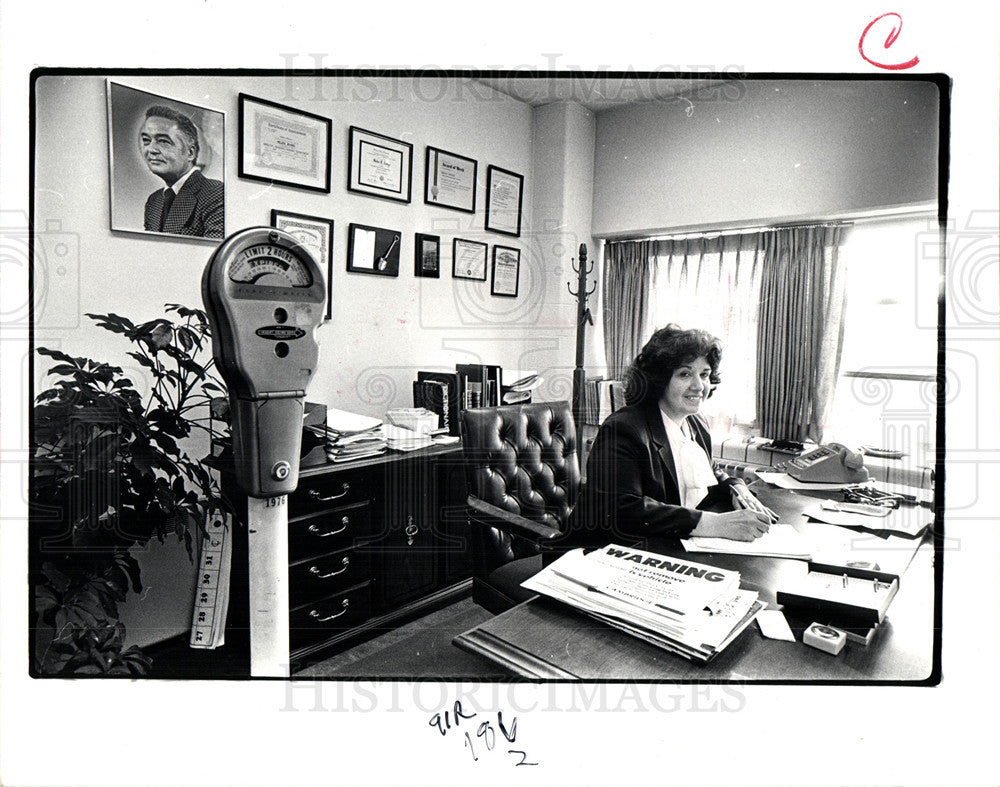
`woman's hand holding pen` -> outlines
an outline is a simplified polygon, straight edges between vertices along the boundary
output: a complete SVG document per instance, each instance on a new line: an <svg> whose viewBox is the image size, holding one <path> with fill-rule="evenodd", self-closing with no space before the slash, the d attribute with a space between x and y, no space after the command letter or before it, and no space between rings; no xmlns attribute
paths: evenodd
<svg viewBox="0 0 1000 787"><path fill-rule="evenodd" d="M725 538L740 541L752 541L758 538L768 531L771 521L770 517L766 513L745 509L741 509L723 513L703 512L698 526L689 534L693 537L710 537Z"/></svg>
<svg viewBox="0 0 1000 787"><path fill-rule="evenodd" d="M734 484L730 488L733 503L736 508L750 511L761 514L767 517L769 524L774 524L778 522L779 518L776 513L761 503L749 490L744 484Z"/></svg>

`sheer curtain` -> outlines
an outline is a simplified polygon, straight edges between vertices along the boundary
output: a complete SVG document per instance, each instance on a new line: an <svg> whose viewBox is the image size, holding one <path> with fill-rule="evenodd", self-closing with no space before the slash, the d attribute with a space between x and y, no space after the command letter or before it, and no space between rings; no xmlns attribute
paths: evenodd
<svg viewBox="0 0 1000 787"><path fill-rule="evenodd" d="M839 260L842 226L812 226L773 230L765 233L760 318L757 333L757 412L761 434L770 437L795 440L813 439L820 443L830 412L838 374L843 340L846 274Z"/></svg>
<svg viewBox="0 0 1000 787"><path fill-rule="evenodd" d="M609 379L622 379L625 370L639 351L649 335L645 330L650 288L650 271L657 244L652 241L609 241L605 247L603 271L603 325L606 360Z"/></svg>
<svg viewBox="0 0 1000 787"><path fill-rule="evenodd" d="M745 233L720 236L657 241L649 314L643 333L647 337L657 328L673 322L684 328L699 328L711 332L722 340L723 352L720 370L722 382L704 408L713 422L714 429L731 432L750 429L755 418L757 320L760 300L762 265L762 233Z"/></svg>

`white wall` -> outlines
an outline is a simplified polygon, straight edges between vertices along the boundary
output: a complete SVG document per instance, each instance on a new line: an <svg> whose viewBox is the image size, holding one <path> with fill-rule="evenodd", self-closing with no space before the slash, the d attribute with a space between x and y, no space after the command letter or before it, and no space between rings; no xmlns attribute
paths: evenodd
<svg viewBox="0 0 1000 787"><path fill-rule="evenodd" d="M535 368L549 380L541 398L569 398L575 339L575 305L564 284L572 278L568 257L540 262L539 244L551 246L551 229L533 232L532 220L548 224L534 207L533 118L530 106L463 79L358 78L192 76L125 76L114 81L178 100L223 111L226 118L226 233L248 226L269 224L271 208L334 219L333 321L320 328L321 361L307 398L368 415L382 416L387 408L412 405L411 383L418 369L453 368L456 362L493 362L509 369ZM144 373L128 365L127 342L95 327L83 314L113 311L139 321L160 316L165 302L200 306L200 276L216 244L110 231L105 78L86 76L45 76L37 82L35 210L44 245L71 251L37 270L36 344L121 364L142 390ZM332 193L326 194L238 179L238 95L243 92L332 118ZM354 125L414 144L411 203L402 204L347 192L348 129ZM194 574L181 547L152 545L146 578L150 582L140 612L129 607L124 614L132 642L151 642L185 629L190 621L189 593L178 589L178 575ZM451 278L451 240L457 236L522 250L519 298L491 297L489 284ZM430 207L423 202L425 148L429 144L479 161L476 215ZM401 231L400 276L393 278L346 272L348 226L352 221ZM484 231L487 165L494 164L525 176L522 233L518 239ZM441 278L416 278L413 273L413 233L433 233L442 237ZM43 382L48 363L36 364L36 391ZM176 551L172 564L163 560L169 550Z"/></svg>
<svg viewBox="0 0 1000 787"><path fill-rule="evenodd" d="M320 328L321 364L308 395L331 406L380 417L388 407L409 405L415 370L481 360L512 368L562 368L572 363L572 307L565 292L564 271L537 264L537 239L532 233L532 112L529 106L477 84L471 86L459 80L260 78L186 76L182 77L125 77L114 81L226 112L227 233L246 226L268 224L272 207L335 219L332 322ZM40 227L53 220L79 243L79 254L73 269L52 284L36 316L38 343L110 356L121 344L91 326L82 313L114 310L139 319L157 316L166 301L200 305L199 278L215 244L109 231L105 80L94 77L46 77L39 82L36 209ZM237 94L242 91L333 119L332 194L321 194L237 178ZM402 204L347 192L347 134L352 124L414 144L411 203ZM490 283L451 279L451 241L456 236L523 249L519 298L490 297ZM475 216L423 204L424 156L428 144L479 160L479 183ZM348 224L355 222L401 230L400 277L390 278L346 272ZM491 163L525 175L522 235L517 239L483 231L486 167ZM442 236L441 279L413 277L413 233L428 232ZM539 326L547 333L546 341L535 341Z"/></svg>
<svg viewBox="0 0 1000 787"><path fill-rule="evenodd" d="M649 102L615 109L598 114L593 235L601 237L720 226L752 225L780 220L821 217L882 207L934 202L937 196L938 104L937 86L926 82L775 80L740 80L690 95L689 101Z"/></svg>
<svg viewBox="0 0 1000 787"><path fill-rule="evenodd" d="M588 278L588 290L597 283L600 275L599 252L590 233L593 207L594 157L596 120L593 112L576 102L561 101L534 108L534 173L536 184L534 199L534 225L538 233L540 258L545 266L554 270L565 270L569 289L563 291L576 303L571 293L578 290L578 276L564 266L568 257L579 261L580 244L586 244L591 272ZM590 374L604 367L603 335L598 310L598 294L596 290L587 303L594 317L594 325L585 327L585 367ZM566 357L572 366L574 357Z"/></svg>

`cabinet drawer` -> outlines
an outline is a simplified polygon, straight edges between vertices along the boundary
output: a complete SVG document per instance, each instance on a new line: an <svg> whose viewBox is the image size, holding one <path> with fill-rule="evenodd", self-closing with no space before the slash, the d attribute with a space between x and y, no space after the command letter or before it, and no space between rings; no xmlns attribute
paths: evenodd
<svg viewBox="0 0 1000 787"><path fill-rule="evenodd" d="M295 561L330 552L339 547L351 545L357 539L371 535L371 515L370 506L366 503L338 508L333 510L295 519L289 522L289 559Z"/></svg>
<svg viewBox="0 0 1000 787"><path fill-rule="evenodd" d="M368 474L362 471L336 473L331 476L308 477L300 479L299 485L290 502L290 516L298 516L344 506L367 502L371 495L371 486Z"/></svg>
<svg viewBox="0 0 1000 787"><path fill-rule="evenodd" d="M371 579L371 567L370 554L349 549L336 552L289 565L289 585L290 607L296 607L327 596L333 593L367 581Z"/></svg>
<svg viewBox="0 0 1000 787"><path fill-rule="evenodd" d="M290 611L289 626L289 644L292 651L336 634L363 622L371 616L371 582L338 593L318 601L294 608Z"/></svg>

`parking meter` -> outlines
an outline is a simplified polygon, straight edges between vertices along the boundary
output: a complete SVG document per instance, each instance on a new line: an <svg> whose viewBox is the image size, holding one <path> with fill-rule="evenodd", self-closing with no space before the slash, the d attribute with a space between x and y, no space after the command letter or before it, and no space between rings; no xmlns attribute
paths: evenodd
<svg viewBox="0 0 1000 787"><path fill-rule="evenodd" d="M260 227L234 233L220 245L206 266L202 281L202 293L213 336L213 354L230 393L235 472L238 484L250 497L265 498L293 492L297 485L305 391L316 369L319 351L314 332L324 317L326 290L319 266L310 253L291 236L279 230Z"/></svg>
<svg viewBox="0 0 1000 787"><path fill-rule="evenodd" d="M318 345L314 333L324 317L326 290L319 266L310 253L291 236L274 228L251 228L233 234L219 246L207 264L202 279L202 293L213 336L213 355L229 390L235 473L238 484L247 495L247 527L250 610L250 671L252 677L286 677L290 674L289 655L288 532L287 494L297 487L305 392L318 362Z"/></svg>

